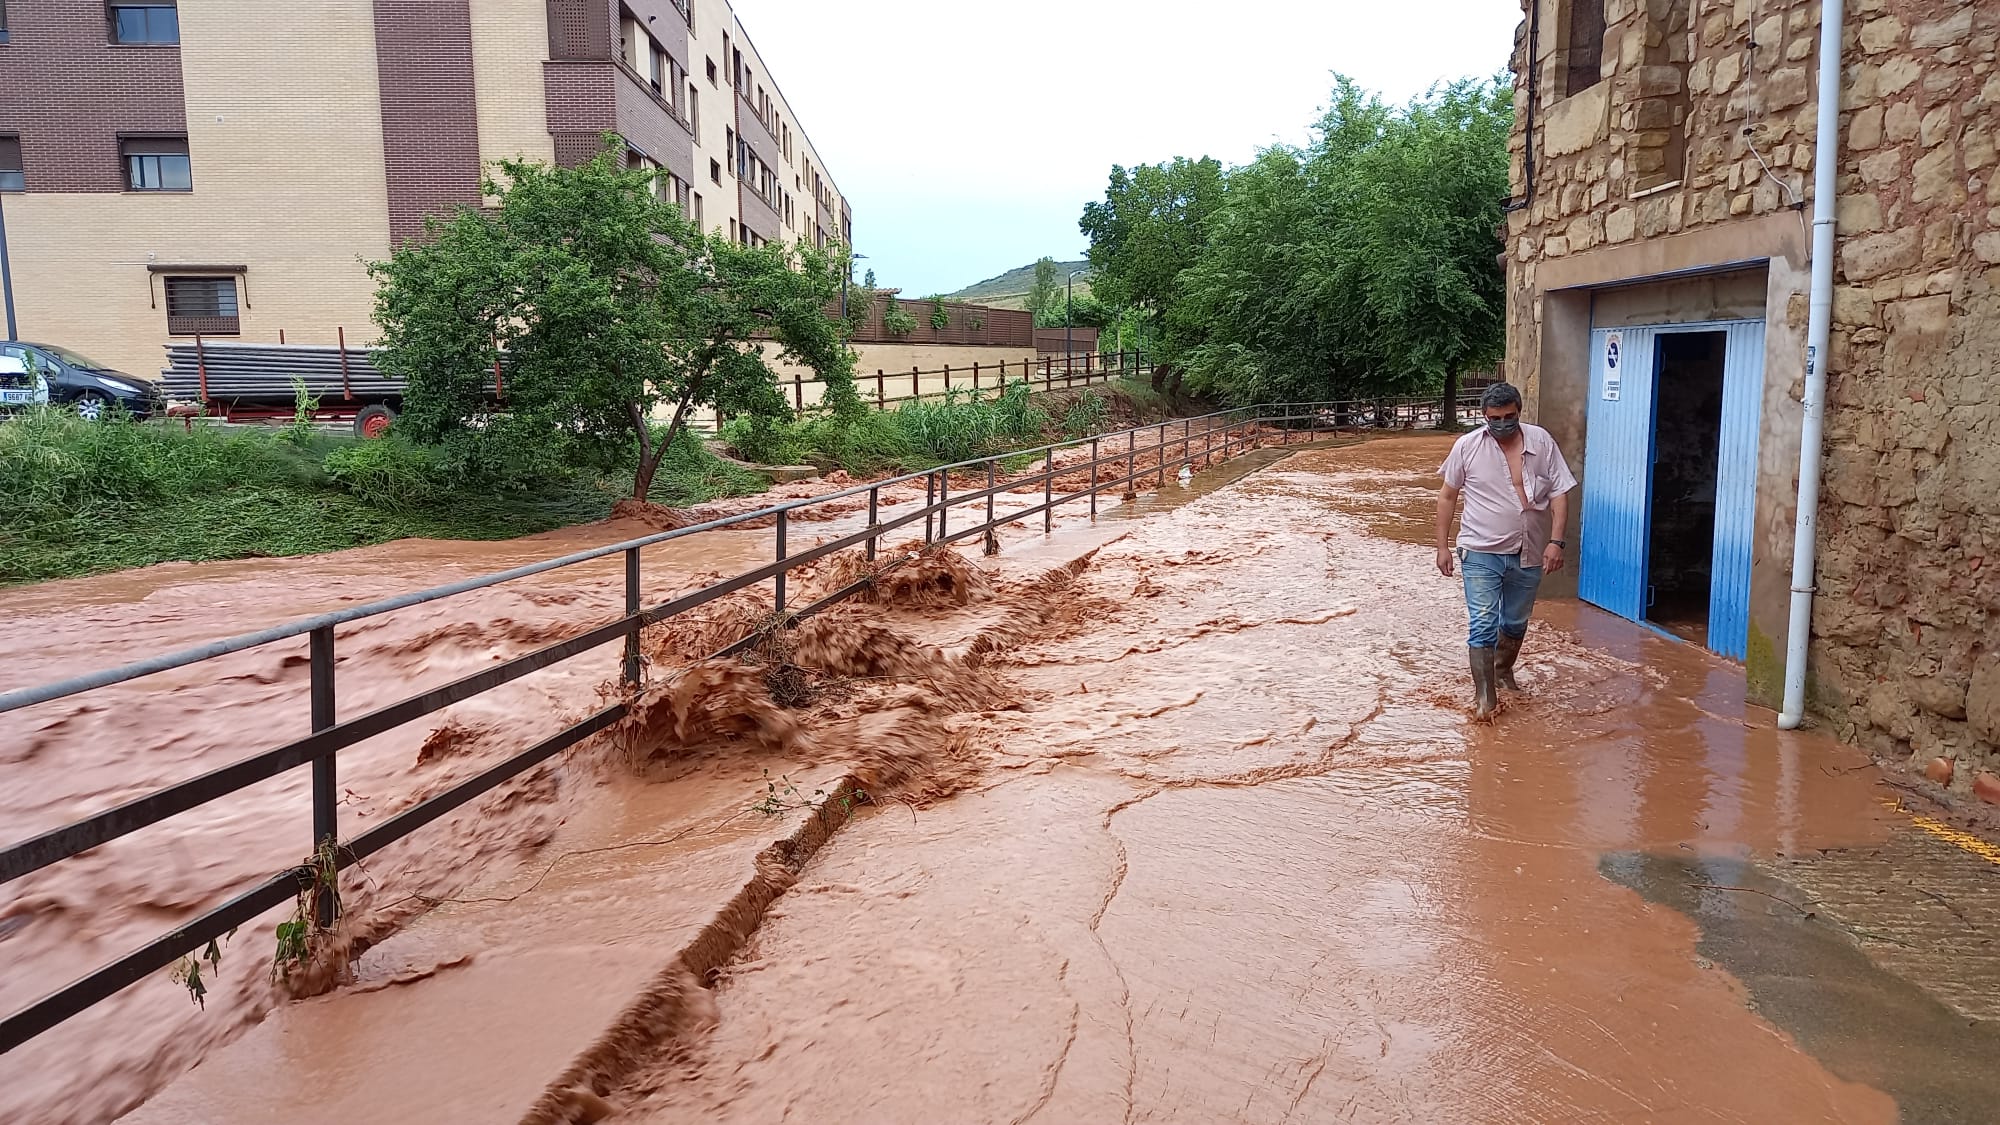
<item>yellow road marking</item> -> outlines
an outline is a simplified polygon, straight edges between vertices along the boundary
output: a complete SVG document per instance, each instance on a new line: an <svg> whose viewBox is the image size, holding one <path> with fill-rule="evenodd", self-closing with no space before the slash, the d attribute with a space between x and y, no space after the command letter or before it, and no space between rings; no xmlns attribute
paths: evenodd
<svg viewBox="0 0 2000 1125"><path fill-rule="evenodd" d="M1900 799L1884 797L1879 799L1883 805L1909 817L1914 826L1937 839L1996 865L2000 865L2000 846L1931 817L1910 811Z"/></svg>
<svg viewBox="0 0 2000 1125"><path fill-rule="evenodd" d="M1925 815L1909 813L1914 825L1932 836L1996 865L2000 865L2000 847L1981 838L1958 829Z"/></svg>

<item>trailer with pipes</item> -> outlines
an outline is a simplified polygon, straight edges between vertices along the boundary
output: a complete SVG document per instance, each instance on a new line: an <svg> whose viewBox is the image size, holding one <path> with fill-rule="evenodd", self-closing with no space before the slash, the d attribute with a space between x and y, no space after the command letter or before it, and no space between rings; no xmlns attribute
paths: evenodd
<svg viewBox="0 0 2000 1125"><path fill-rule="evenodd" d="M407 385L402 378L379 369L368 349L301 345L279 344L219 343L196 337L193 342L167 344L167 364L162 373L162 387L171 405L168 415L182 418L207 417L233 423L261 423L293 420L302 414L314 422L350 424L358 437L371 438L385 434L402 407ZM501 367L497 362L485 389L490 402L498 407L505 387Z"/></svg>

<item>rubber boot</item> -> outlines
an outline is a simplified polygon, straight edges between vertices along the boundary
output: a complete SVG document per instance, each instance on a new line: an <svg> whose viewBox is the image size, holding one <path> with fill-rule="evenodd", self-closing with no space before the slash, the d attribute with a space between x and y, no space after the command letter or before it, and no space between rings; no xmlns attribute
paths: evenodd
<svg viewBox="0 0 2000 1125"><path fill-rule="evenodd" d="M1516 692L1521 690L1515 678L1515 665L1520 653L1524 637L1511 637L1503 632L1499 635L1494 668L1495 678L1498 688Z"/></svg>
<svg viewBox="0 0 2000 1125"><path fill-rule="evenodd" d="M1496 650L1491 648L1468 647L1470 666L1475 689L1475 708L1474 719L1478 722L1490 722L1497 708L1498 701L1495 685L1495 664Z"/></svg>

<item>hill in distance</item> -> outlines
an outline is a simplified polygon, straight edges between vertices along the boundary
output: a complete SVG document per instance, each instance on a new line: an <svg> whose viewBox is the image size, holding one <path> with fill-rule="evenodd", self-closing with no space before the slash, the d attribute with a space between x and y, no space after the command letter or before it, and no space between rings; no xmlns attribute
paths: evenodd
<svg viewBox="0 0 2000 1125"><path fill-rule="evenodd" d="M1026 297L1033 284L1035 265L1031 263L946 295L947 298L996 307L1021 309L1026 307ZM1055 263L1061 276L1066 277L1069 273L1087 268L1087 261L1059 262ZM1088 292L1087 278L1078 277L1076 287L1079 293Z"/></svg>

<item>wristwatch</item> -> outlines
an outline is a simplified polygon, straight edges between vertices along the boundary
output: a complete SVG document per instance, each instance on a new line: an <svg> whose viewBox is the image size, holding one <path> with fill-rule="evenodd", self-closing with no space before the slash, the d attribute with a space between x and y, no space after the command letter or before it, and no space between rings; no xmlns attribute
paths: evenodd
<svg viewBox="0 0 2000 1125"><path fill-rule="evenodd" d="M1548 542L1553 545L1566 550L1567 546L1566 540L1556 539L1550 539Z"/></svg>

